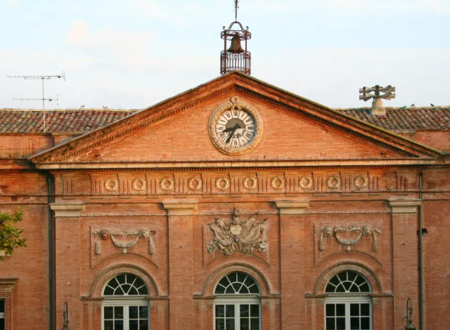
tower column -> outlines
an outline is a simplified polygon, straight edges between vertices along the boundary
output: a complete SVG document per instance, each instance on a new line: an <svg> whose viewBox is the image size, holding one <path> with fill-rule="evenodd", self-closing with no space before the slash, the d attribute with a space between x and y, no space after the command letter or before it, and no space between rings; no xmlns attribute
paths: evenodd
<svg viewBox="0 0 450 330"><path fill-rule="evenodd" d="M296 330L304 328L305 317L304 313L305 309L304 286L304 269L305 259L304 261L305 239L304 220L306 209L309 205L309 201L275 201L276 205L279 210L280 218L280 229L281 283L281 309L282 313L281 318L281 325L283 330Z"/></svg>
<svg viewBox="0 0 450 330"><path fill-rule="evenodd" d="M193 317L194 313L193 296L193 213L197 205L197 201L163 201L164 208L167 210L168 222L168 248L169 260L168 264L170 305L169 316L171 330L183 329L186 330L193 330Z"/></svg>

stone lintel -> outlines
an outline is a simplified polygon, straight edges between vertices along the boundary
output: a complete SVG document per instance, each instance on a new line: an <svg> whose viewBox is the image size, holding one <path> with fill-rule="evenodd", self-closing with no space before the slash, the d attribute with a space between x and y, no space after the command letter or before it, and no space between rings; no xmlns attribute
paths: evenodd
<svg viewBox="0 0 450 330"><path fill-rule="evenodd" d="M278 209L279 209L279 213L283 215L295 215L304 214L309 206L309 201L275 201L275 203Z"/></svg>
<svg viewBox="0 0 450 330"><path fill-rule="evenodd" d="M421 201L419 200L389 200L390 205L391 207L391 211L393 214L406 213L417 213L418 211L417 207L421 205Z"/></svg>
<svg viewBox="0 0 450 330"><path fill-rule="evenodd" d="M0 292L12 292L13 289L19 279L17 278L0 278Z"/></svg>
<svg viewBox="0 0 450 330"><path fill-rule="evenodd" d="M50 204L50 208L55 212L55 217L59 218L72 217L79 217L81 212L82 211L83 211L85 207L85 203L52 203L54 204Z"/></svg>
<svg viewBox="0 0 450 330"><path fill-rule="evenodd" d="M169 216L189 216L193 215L193 213L197 206L197 201L191 200L193 201L187 201L169 200L167 201L163 201L163 205L164 207L167 211Z"/></svg>

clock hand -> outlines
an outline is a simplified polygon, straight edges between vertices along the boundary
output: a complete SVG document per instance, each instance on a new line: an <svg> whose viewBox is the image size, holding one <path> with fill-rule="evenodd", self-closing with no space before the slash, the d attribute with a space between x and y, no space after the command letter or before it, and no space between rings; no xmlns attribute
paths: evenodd
<svg viewBox="0 0 450 330"><path fill-rule="evenodd" d="M237 124L239 123L235 124L235 126L231 128L232 130L228 138L225 143L228 144L233 136L235 132L238 128L241 128L239 124Z"/></svg>

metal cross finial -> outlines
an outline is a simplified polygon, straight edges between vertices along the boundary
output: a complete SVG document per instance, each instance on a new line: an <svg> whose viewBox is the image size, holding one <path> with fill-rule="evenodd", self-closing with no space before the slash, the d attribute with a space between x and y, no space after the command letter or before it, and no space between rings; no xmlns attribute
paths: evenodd
<svg viewBox="0 0 450 330"><path fill-rule="evenodd" d="M235 0L235 11L234 9L235 13L235 21L237 21L237 17L239 5L239 0Z"/></svg>

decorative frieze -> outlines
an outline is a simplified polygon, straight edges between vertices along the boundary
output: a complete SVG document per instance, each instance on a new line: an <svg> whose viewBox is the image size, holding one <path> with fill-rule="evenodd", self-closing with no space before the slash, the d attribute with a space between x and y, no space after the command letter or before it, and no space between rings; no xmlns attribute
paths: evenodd
<svg viewBox="0 0 450 330"><path fill-rule="evenodd" d="M153 255L155 251L154 243L152 238L155 234L155 232L142 229L132 230L117 230L102 229L92 232L92 234L100 239L95 241L95 255L100 255L102 252L100 240L107 241L110 239L114 246L120 249L123 254L126 254L130 248L134 248L140 239L148 240L148 254ZM126 239L131 237L131 240Z"/></svg>
<svg viewBox="0 0 450 330"><path fill-rule="evenodd" d="M232 221L226 221L222 220L217 216L214 221L209 224L210 229L214 232L214 237L208 245L207 250L210 254L219 249L223 254L228 256L234 253L239 252L249 254L256 250L261 253L266 252L268 246L266 233L267 229L266 224L267 218L262 221L258 222L256 220L257 213L253 214L249 219L240 221L240 211L234 208Z"/></svg>
<svg viewBox="0 0 450 330"><path fill-rule="evenodd" d="M381 230L374 228L370 228L369 226L365 225L361 227L352 225L350 226L325 226L316 230L316 234L320 234L320 236L318 244L318 248L321 252L325 250L325 245L324 238L330 238L334 237L340 245L344 247L346 251L350 251L352 247L359 243L362 237L372 237L372 251L378 251L378 245L377 238L376 234L381 235ZM356 233L357 236L353 238L344 238L339 236L340 233Z"/></svg>

